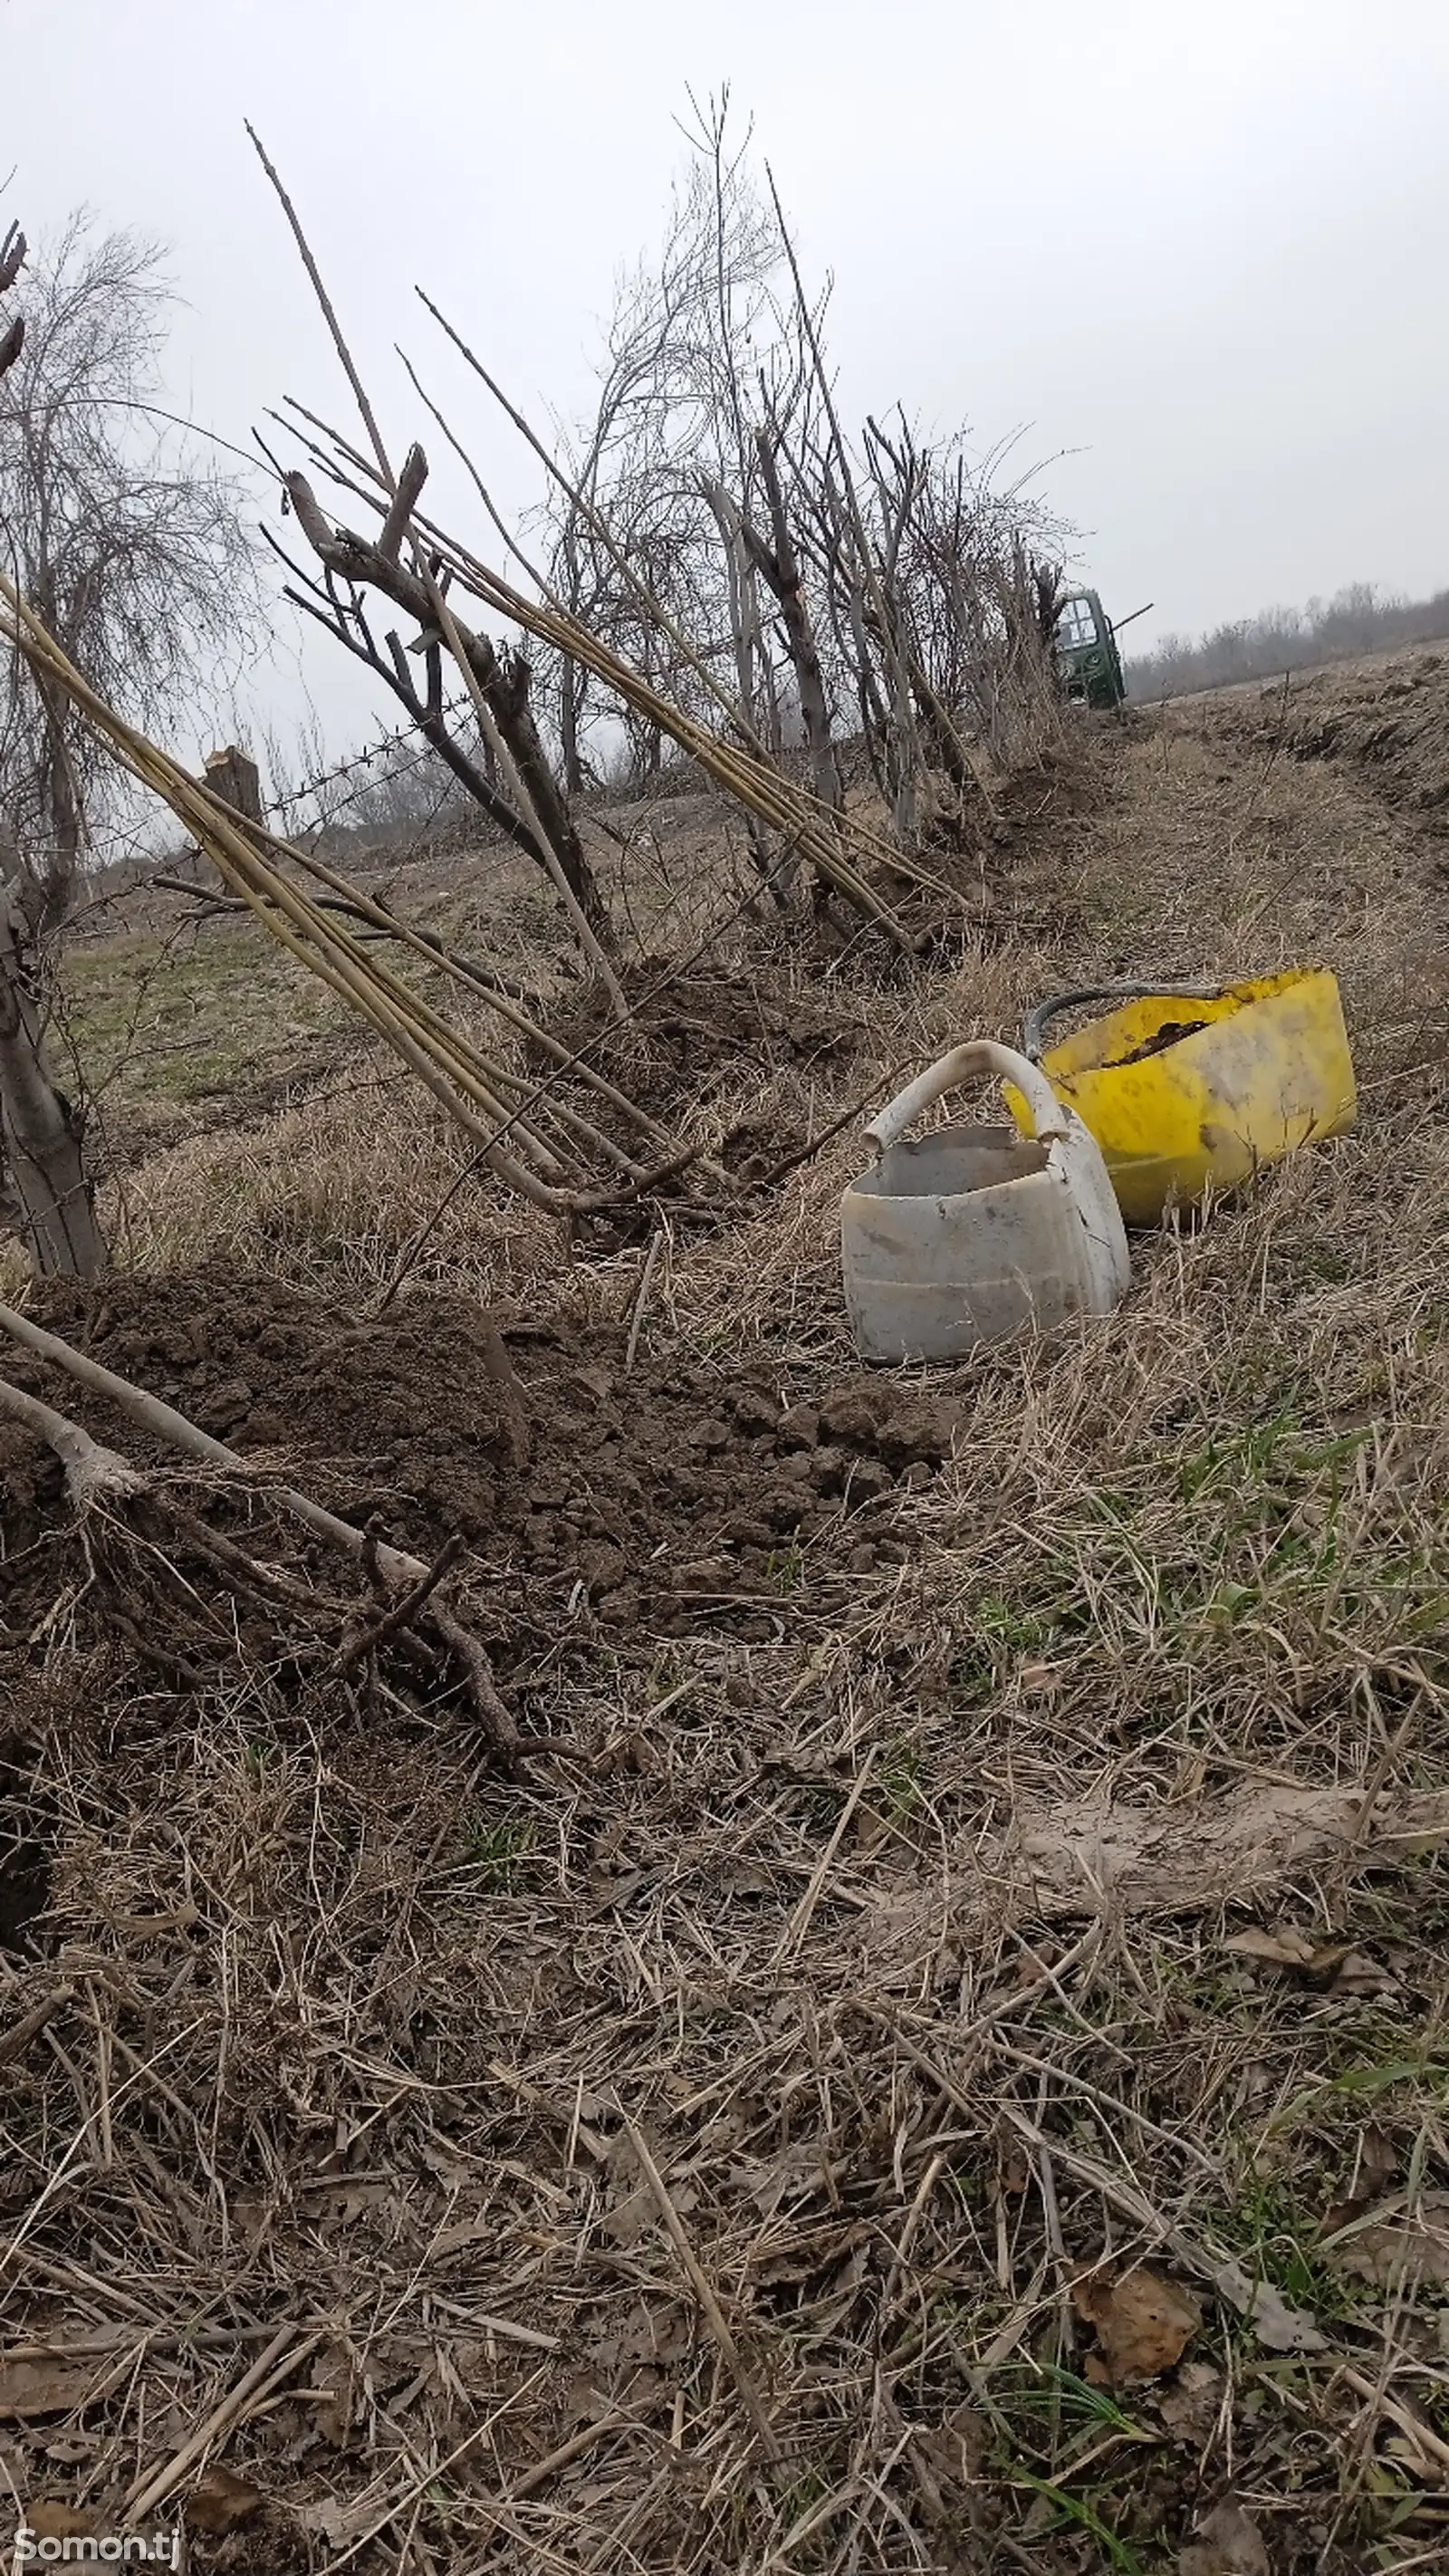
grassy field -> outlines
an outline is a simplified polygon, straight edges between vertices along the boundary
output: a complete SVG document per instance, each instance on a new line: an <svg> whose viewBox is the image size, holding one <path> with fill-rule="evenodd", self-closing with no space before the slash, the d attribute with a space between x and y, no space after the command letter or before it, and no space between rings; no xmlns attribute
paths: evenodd
<svg viewBox="0 0 1449 2576"><path fill-rule="evenodd" d="M523 1735L562 1740L505 1779L455 1702L419 1703L296 1641L280 1608L183 1598L154 1547L72 1526L45 1451L4 1432L10 1781L33 1893L0 1957L0 2049L38 2006L50 2015L6 2069L8 2271L0 2446L23 2493L98 2515L232 2397L191 2527L197 2566L683 2571L1406 2576L1449 2551L1449 1537L1447 671L1429 654L1186 703L1100 731L1021 804L991 927L913 977L858 950L834 964L797 928L744 922L625 1040L619 1067L722 1153L741 1134L789 1150L962 1035L1006 1034L1042 991L1147 971L1174 982L1320 959L1340 974L1360 1082L1359 1127L1189 1226L1135 1239L1133 1292L1106 1324L941 1371L862 1372L844 1332L835 1228L859 1148L851 1125L718 1226L683 1216L579 1240L488 1188L459 1189L393 1297L396 1268L459 1175L458 1140L245 930L113 932L72 959L65 1026L103 1096L120 1271L88 1310L52 1295L50 1318L258 1461L427 1557L457 1531L462 1587ZM515 970L534 956L464 870L419 892L426 916ZM190 1479L172 1490L266 1556L275 1516ZM651 951L707 838L672 852L663 808Z"/></svg>

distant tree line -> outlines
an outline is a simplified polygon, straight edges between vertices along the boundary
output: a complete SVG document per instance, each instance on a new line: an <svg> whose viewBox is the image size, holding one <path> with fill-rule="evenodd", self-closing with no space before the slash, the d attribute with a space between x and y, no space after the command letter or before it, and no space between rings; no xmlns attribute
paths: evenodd
<svg viewBox="0 0 1449 2576"><path fill-rule="evenodd" d="M1381 592L1376 585L1360 583L1343 588L1328 601L1310 600L1304 608L1272 607L1253 618L1225 624L1197 639L1170 634L1151 652L1128 660L1126 674L1130 696L1139 702L1273 676L1325 662L1432 639L1449 638L1449 589L1417 602Z"/></svg>

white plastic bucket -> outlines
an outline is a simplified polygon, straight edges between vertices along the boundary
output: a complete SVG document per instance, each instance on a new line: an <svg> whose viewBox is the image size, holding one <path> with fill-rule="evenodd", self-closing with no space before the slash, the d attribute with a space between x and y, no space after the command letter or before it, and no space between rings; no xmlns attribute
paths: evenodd
<svg viewBox="0 0 1449 2576"><path fill-rule="evenodd" d="M1110 1312L1130 1282L1130 1259L1121 1215L1097 1144L1037 1067L1004 1045L982 1040L961 1045L921 1075L865 1129L878 1158L843 1197L842 1260L845 1300L860 1355L872 1361L947 1360L1026 1330L1050 1331L1075 1316ZM1014 1125L950 1124L915 1142L903 1141L908 1127L942 1095L975 1076L1009 1079L1028 1104L1036 1132L1026 1139Z"/></svg>

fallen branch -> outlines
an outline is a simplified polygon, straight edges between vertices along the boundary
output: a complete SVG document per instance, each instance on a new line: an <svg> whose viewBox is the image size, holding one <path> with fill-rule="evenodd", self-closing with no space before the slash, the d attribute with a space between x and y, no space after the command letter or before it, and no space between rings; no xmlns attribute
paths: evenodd
<svg viewBox="0 0 1449 2576"><path fill-rule="evenodd" d="M626 2119L626 2131L662 2221L694 2291L712 2335L735 2384L766 2458L776 2464L784 2458L782 2446L742 2357L716 2295L694 2251L660 2170L636 2124Z"/></svg>
<svg viewBox="0 0 1449 2576"><path fill-rule="evenodd" d="M78 1383L111 1400L138 1425L171 1446L253 1482L256 1473L242 1455L211 1436L164 1401L117 1374L15 1310L0 1303L0 1328L39 1356L62 1368ZM312 1530L363 1563L366 1534L296 1489L281 1484L269 1487L276 1500ZM384 1545L377 1552L388 1582L409 1586L427 1577L429 1568L406 1552ZM135 1491L146 1481L123 1460L115 1461L133 1481L122 1490ZM62 1416L50 1415L51 1421L67 1429Z"/></svg>
<svg viewBox="0 0 1449 2576"><path fill-rule="evenodd" d="M68 1984L57 1987L15 2023L0 2034L0 2068L22 2057L32 2040L44 2030L52 2018L74 1999L74 1988ZM14 2359L14 2346L6 2357Z"/></svg>
<svg viewBox="0 0 1449 2576"><path fill-rule="evenodd" d="M68 1497L80 1513L102 1502L134 1495L146 1489L149 1479L118 1454L96 1442L75 1423L8 1381L0 1378L0 1409L48 1443L64 1467Z"/></svg>
<svg viewBox="0 0 1449 2576"><path fill-rule="evenodd" d="M358 891L230 807L98 698L0 569L1 626L39 672L63 690L128 769L163 798L211 859L230 891L244 899L273 938L369 1023L480 1148L490 1169L532 1203L567 1221L643 1196L695 1158L694 1148L679 1147L645 1170L574 1108L552 1098L558 1075L551 1075L524 1100L525 1077L485 1056L333 913L326 913L269 854L276 853L369 910ZM614 1188L589 1189L576 1163L579 1138L625 1176ZM490 1007L525 1034L540 1036L544 1052L558 1065L560 1044L536 1033L516 1006L489 992ZM567 1137L563 1156L526 1121L525 1110L541 1102ZM459 969L386 913L377 912L376 921L455 975ZM625 1110L652 1139L660 1134L648 1116L625 1102ZM597 1091L599 1077L582 1076Z"/></svg>
<svg viewBox="0 0 1449 2576"><path fill-rule="evenodd" d="M464 1552L464 1541L459 1533L454 1533L445 1544L431 1568L376 1618L371 1625L362 1628L345 1640L338 1657L338 1671L345 1674L392 1635L411 1622Z"/></svg>
<svg viewBox="0 0 1449 2576"><path fill-rule="evenodd" d="M268 1493L311 1531L345 1552L369 1577L375 1573L389 1590L418 1591L431 1625L461 1665L478 1723L500 1770L516 1775L526 1749L496 1686L487 1654L456 1614L432 1593L438 1570L337 1516L296 1487L268 1482ZM257 1471L237 1452L212 1437L170 1405L112 1371L10 1307L0 1304L0 1330L111 1402L139 1426L167 1444L254 1484ZM0 1381L1 1402L66 1457L71 1490L95 1499L98 1475L102 1491L127 1495L144 1489L148 1481L133 1467L35 1399ZM539 1738L534 1750L557 1749L553 1739Z"/></svg>

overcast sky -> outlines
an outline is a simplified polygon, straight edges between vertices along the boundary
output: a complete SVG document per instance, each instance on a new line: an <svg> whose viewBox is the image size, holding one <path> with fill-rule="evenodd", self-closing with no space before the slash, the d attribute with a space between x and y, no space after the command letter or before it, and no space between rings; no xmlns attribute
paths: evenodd
<svg viewBox="0 0 1449 2576"><path fill-rule="evenodd" d="M1051 458L1044 489L1083 533L1079 561L1117 616L1153 599L1133 642L1366 580L1417 593L1449 584L1449 150L1449 0L814 0L170 0L2 0L0 26L0 178L15 165L6 201L33 235L80 204L164 238L180 295L169 371L177 407L237 441L286 392L341 420L347 399L289 242L241 127L250 115L284 172L376 391L396 453L421 423L390 349L399 338L461 412L494 487L515 504L535 488L510 432L443 357L411 288L426 283L526 408L579 409L617 270L659 235L688 87L731 85L777 175L811 281L833 272L832 341L849 415L902 401L928 431L969 423L983 445L1022 428L1024 454ZM333 672L318 638L304 672L335 743L385 729L393 715ZM265 688L285 732L301 695L284 664Z"/></svg>

